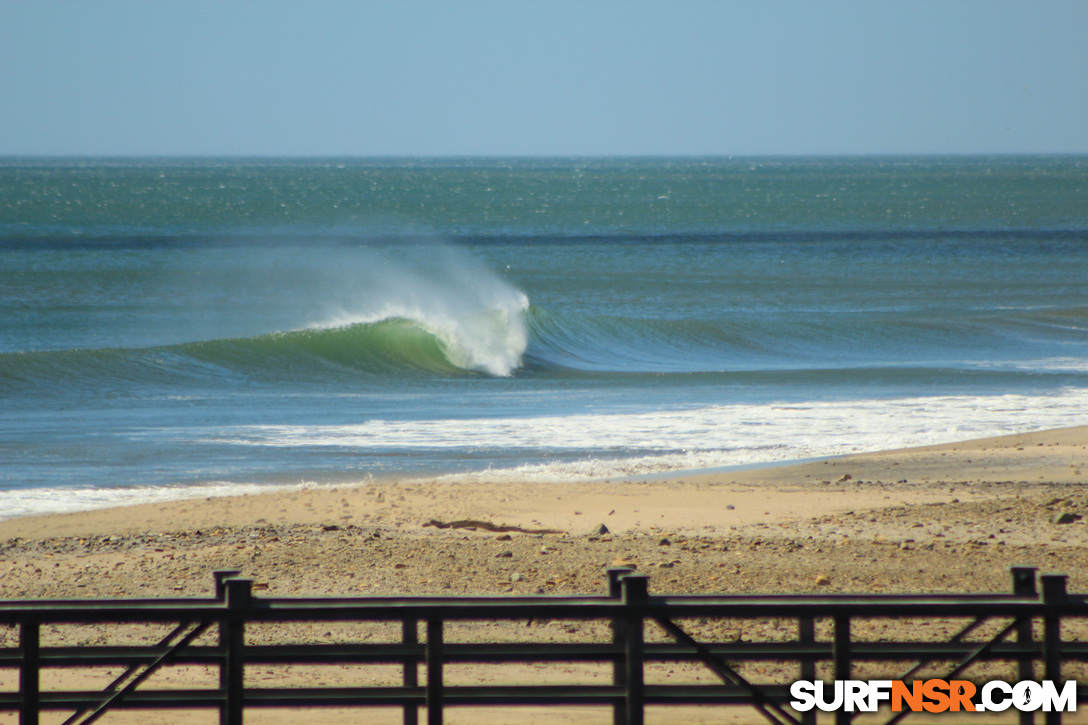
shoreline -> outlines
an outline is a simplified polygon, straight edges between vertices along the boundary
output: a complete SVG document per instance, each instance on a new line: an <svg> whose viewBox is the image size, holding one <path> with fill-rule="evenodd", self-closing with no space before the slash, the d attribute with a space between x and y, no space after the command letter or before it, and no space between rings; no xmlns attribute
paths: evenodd
<svg viewBox="0 0 1088 725"><path fill-rule="evenodd" d="M663 524L670 528L709 530L749 523L752 516L772 516L775 521L829 513L850 508L881 508L887 500L914 506L942 499L941 486L958 485L962 496L979 496L993 486L1070 485L1088 483L1088 425L927 446L736 468L686 471L580 482L464 483L395 478L343 485L300 486L234 495L189 498L51 514L30 515L0 520L0 542L13 538L104 535L267 523L294 524L353 521L375 525L418 526L429 520L499 518L503 524L559 528L573 534L603 522L616 532ZM659 514L652 518L641 506L653 507ZM849 502L835 500L849 491Z"/></svg>

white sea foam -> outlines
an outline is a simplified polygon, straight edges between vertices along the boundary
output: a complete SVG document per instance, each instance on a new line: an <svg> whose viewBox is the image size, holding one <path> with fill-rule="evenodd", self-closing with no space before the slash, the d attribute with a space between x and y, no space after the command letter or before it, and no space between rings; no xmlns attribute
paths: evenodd
<svg viewBox="0 0 1088 725"><path fill-rule="evenodd" d="M541 457L562 459L554 463L526 465L503 470L448 476L461 480L505 478L571 480L699 468L759 464L933 444L1083 424L1088 401L1088 390L1072 390L1053 395L950 396L792 404L712 406L656 412L605 415L599 414L515 418L402 421L373 420L362 424L337 426L254 426L225 429L209 443L278 447L315 446L386 450L465 449L486 457L487 451L537 451ZM571 462L569 453L584 454Z"/></svg>
<svg viewBox="0 0 1088 725"><path fill-rule="evenodd" d="M229 496L270 492L274 487L258 484L230 483L211 483L189 486L95 488L45 488L0 490L0 520L30 515L56 514L132 505L211 497ZM288 490L301 487L304 483L274 488Z"/></svg>
<svg viewBox="0 0 1088 725"><path fill-rule="evenodd" d="M241 426L221 428L212 436L205 429L173 430L177 436L195 442L275 447L338 447L348 451L422 451L426 449L459 449L472 452L477 460L486 461L490 451L501 461L503 453L517 448L521 457L539 462L443 475L441 481L580 481L729 466L768 465L796 460L935 444L1085 424L1083 411L1088 409L1088 390L1073 389L1050 395L949 396L785 404L711 406L655 412L526 417L521 418L402 421L375 420L352 426ZM27 515L69 512L135 504L285 490L313 484L208 483L189 486L0 490L0 519Z"/></svg>

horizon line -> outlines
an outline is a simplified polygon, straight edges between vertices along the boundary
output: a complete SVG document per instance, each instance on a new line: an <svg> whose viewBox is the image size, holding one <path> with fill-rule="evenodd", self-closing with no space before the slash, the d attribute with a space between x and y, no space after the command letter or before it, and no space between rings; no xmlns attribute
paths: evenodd
<svg viewBox="0 0 1088 725"><path fill-rule="evenodd" d="M334 159L341 160L413 160L417 159L444 160L508 159L513 160L570 159L608 160L614 159L805 159L922 158L1052 157L1088 156L1088 150L1080 151L1011 151L941 152L851 152L833 153L823 152L801 153L643 153L621 154L608 153L596 154L362 154L355 153L335 154L297 154L293 153L275 154L137 153L0 153L0 159L100 159L105 160L140 159L189 160L267 160L271 159L314 160Z"/></svg>

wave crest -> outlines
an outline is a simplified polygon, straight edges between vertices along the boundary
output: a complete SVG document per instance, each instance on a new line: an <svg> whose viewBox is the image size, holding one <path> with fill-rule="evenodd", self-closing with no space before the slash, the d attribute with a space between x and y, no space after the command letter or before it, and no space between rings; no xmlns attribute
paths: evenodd
<svg viewBox="0 0 1088 725"><path fill-rule="evenodd" d="M522 357L528 344L528 333L522 317L529 300L521 294L514 305L462 314L426 314L419 310L400 310L374 320L276 334L239 342L258 358L292 357L302 354L316 357L328 363L359 369L415 369L443 373L465 370L497 376L510 376L522 363ZM228 341L198 345L205 352L231 346Z"/></svg>
<svg viewBox="0 0 1088 725"><path fill-rule="evenodd" d="M499 376L509 376L520 366L529 341L529 332L524 318L529 306L528 297L462 251L450 246L415 247L416 256L409 260L372 256L365 269L357 268L354 280L339 284L335 296L325 307L334 310L323 319L304 327L324 329L354 329L360 325L376 330L398 329L401 336L412 336L403 326L413 327L433 338L446 361L454 367Z"/></svg>

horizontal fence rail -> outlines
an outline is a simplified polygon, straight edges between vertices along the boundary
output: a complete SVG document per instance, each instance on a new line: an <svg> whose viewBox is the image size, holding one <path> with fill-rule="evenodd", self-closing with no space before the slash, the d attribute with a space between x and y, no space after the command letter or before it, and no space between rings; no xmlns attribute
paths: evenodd
<svg viewBox="0 0 1088 725"><path fill-rule="evenodd" d="M769 662L790 668L792 679L854 679L865 665L895 666L897 674L880 678L908 680L925 667L941 666L944 679L971 677L972 666L998 662L1024 680L1062 680L1063 665L1088 662L1088 642L1079 641L1075 624L1088 622L1087 596L1067 593L1065 575L1037 576L1034 567L1012 567L1012 592L1004 594L878 595L720 595L656 596L648 594L648 578L626 569L610 569L607 596L306 598L257 598L249 581L233 570L215 572L215 596L203 599L0 600L0 626L17 628L18 647L0 647L0 670L18 671L18 689L0 692L0 712L17 712L20 725L37 725L43 711L70 712L65 725L90 724L112 709L215 709L224 725L241 725L246 709L318 706L400 708L403 723L442 724L446 708L462 706L579 705L610 708L614 724L641 725L650 705L714 705L751 707L771 723L814 723L815 712L793 712L788 681L756 682L741 673L745 666ZM444 675L448 664L593 663L610 669L607 684L515 684L453 685ZM607 623L609 635L600 642L447 642L448 625L465 622L530 622L539 620ZM391 665L401 669L396 685L256 687L246 683L245 667L259 665ZM382 623L400 625L396 642L247 644L247 628L262 623ZM175 628L154 645L42 645L42 628L70 625L111 625L135 623L170 624ZM941 640L861 639L854 635L867 621L921 619L955 623L955 633ZM790 622L792 634L787 640L738 636L729 641L698 641L690 623L708 620ZM124 669L103 691L41 689L42 671L91 667ZM177 665L200 665L218 672L217 685L190 689L151 689L140 686L160 669ZM646 681L647 665L691 662L714 676L708 684L659 684ZM848 724L856 713L838 711L836 725ZM1061 712L1041 713L1048 723L1061 723ZM1078 703L1088 694L1088 682L1078 682ZM1019 713L1020 723L1034 722L1035 713Z"/></svg>

